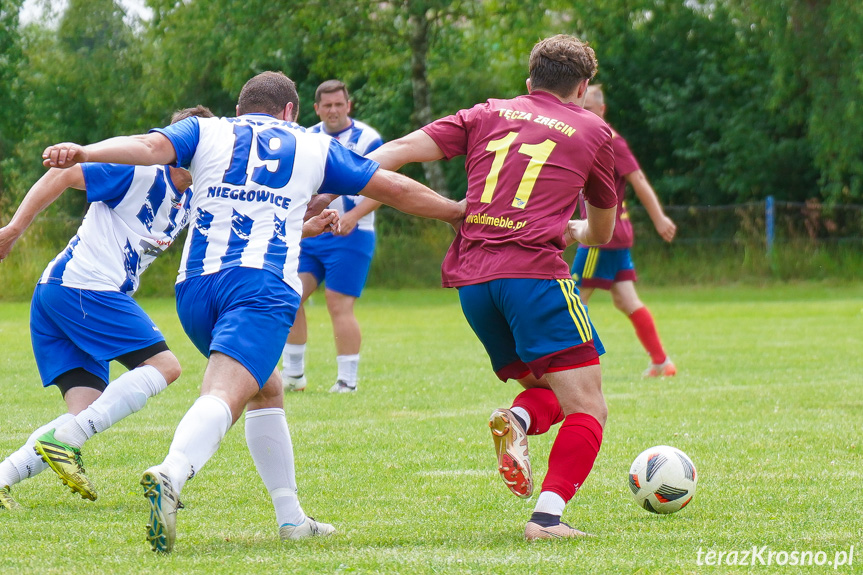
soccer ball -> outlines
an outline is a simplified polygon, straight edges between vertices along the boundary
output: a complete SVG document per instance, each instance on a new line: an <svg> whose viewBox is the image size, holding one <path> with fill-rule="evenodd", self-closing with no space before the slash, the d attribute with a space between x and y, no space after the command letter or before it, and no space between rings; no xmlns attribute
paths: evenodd
<svg viewBox="0 0 863 575"><path fill-rule="evenodd" d="M697 477L695 465L686 454L676 448L668 446L656 446L642 452L632 463L628 477L629 486L638 505L653 513L668 514L678 511L687 505L692 499L696 490Z"/></svg>

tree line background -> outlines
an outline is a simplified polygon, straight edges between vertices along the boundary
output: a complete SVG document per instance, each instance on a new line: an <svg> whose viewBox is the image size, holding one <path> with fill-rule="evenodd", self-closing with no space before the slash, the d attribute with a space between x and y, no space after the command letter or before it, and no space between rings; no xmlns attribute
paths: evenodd
<svg viewBox="0 0 863 575"><path fill-rule="evenodd" d="M233 115L237 93L248 78L263 70L282 70L297 82L301 97L300 124L317 123L312 107L314 90L321 81L336 77L350 85L356 116L376 127L386 139L394 139L434 119L493 97L511 97L524 92L529 50L539 38L565 32L589 41L601 64L595 81L605 85L609 123L624 134L666 205L725 205L757 201L769 196L789 202L855 203L863 193L863 4L857 0L605 0L596 3L549 0L285 0L146 0L153 17L143 20L129 16L115 0L70 0L62 10L40 0L46 17L23 26L19 20L23 0L1 0L0 21L0 221L5 222L43 171L39 155L46 145L63 140L85 143L165 125L174 110L202 103L221 115ZM462 198L466 184L461 161L431 164L408 171L445 195ZM80 217L85 207L83 194L66 194L50 211ZM413 228L413 221L396 218L386 225Z"/></svg>

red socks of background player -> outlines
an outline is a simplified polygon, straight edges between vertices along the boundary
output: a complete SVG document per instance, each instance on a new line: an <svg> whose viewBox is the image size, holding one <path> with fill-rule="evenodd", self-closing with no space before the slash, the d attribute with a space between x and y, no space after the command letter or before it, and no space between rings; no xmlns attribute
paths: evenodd
<svg viewBox="0 0 863 575"><path fill-rule="evenodd" d="M599 422L591 415L584 413L574 413L566 416L553 444L549 458L548 471L542 485L542 492L554 492L567 502L574 496L591 471L602 442L603 429Z"/></svg>
<svg viewBox="0 0 863 575"><path fill-rule="evenodd" d="M629 317L635 329L636 334L638 338L651 357L651 362L658 365L663 363L668 358L662 345L651 314L647 307L643 306L632 313Z"/></svg>

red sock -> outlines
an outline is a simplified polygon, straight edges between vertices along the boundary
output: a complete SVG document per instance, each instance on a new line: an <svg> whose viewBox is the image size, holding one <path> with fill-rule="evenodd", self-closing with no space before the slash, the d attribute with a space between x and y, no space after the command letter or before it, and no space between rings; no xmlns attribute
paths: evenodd
<svg viewBox="0 0 863 575"><path fill-rule="evenodd" d="M550 491L558 494L567 502L572 498L590 473L602 442L603 428L594 417L585 413L572 413L566 417L553 444L549 458L547 474L542 485L542 491Z"/></svg>
<svg viewBox="0 0 863 575"><path fill-rule="evenodd" d="M525 431L529 435L539 435L547 432L551 426L563 420L564 415L556 396L552 390L540 388L528 388L514 399L512 407L523 407L530 414L530 427Z"/></svg>
<svg viewBox="0 0 863 575"><path fill-rule="evenodd" d="M636 334L638 338L651 357L651 362L655 364L661 364L668 358L662 345L651 314L645 305L631 314L629 317L634 326Z"/></svg>

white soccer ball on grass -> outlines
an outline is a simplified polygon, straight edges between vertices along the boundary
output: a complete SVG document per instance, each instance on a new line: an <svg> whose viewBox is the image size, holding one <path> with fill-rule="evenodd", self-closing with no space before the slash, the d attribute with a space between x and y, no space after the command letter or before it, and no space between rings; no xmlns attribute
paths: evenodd
<svg viewBox="0 0 863 575"><path fill-rule="evenodd" d="M678 511L687 505L692 499L696 491L697 477L696 469L690 458L680 450L669 446L656 446L643 451L633 462L628 475L629 486L638 505L653 513L668 514Z"/></svg>

